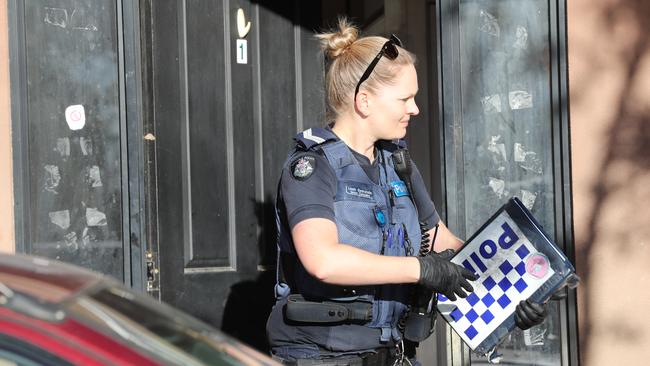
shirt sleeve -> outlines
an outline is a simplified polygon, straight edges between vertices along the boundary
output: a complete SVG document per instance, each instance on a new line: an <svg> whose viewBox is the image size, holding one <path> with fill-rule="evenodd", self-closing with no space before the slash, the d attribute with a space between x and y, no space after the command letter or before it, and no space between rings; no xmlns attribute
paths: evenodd
<svg viewBox="0 0 650 366"><path fill-rule="evenodd" d="M418 212L419 220L426 223L429 228L431 228L439 222L440 218L427 190L421 174L413 162L412 167L411 179L413 188L412 193L417 206Z"/></svg>
<svg viewBox="0 0 650 366"><path fill-rule="evenodd" d="M334 203L336 192L336 175L324 156L314 152L303 152L295 155L287 166L282 171L280 190L284 204L289 225L292 229L297 223L310 218L324 218L335 222ZM295 162L304 157L308 157L308 161L313 164L311 173L305 176L304 170L298 174L291 169L295 170Z"/></svg>

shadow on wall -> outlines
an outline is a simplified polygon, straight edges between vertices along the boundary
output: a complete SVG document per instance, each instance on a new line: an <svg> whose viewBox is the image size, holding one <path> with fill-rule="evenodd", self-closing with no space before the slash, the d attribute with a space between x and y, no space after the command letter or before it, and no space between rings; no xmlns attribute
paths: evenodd
<svg viewBox="0 0 650 366"><path fill-rule="evenodd" d="M274 205L274 198L267 195L266 202L255 202L255 209L258 226L265 229L258 234L258 244L260 263L268 264L266 270L260 271L256 279L244 281L234 284L231 288L224 309L221 329L232 336L263 352L269 352L269 347L266 335L266 321L275 302L274 289L276 278L275 264L276 246L276 235Z"/></svg>
<svg viewBox="0 0 650 366"><path fill-rule="evenodd" d="M617 242L606 241L603 235L603 223L606 210L605 203L614 195L650 172L650 111L647 104L640 109L635 102L639 97L634 95L640 88L634 89L636 80L641 79L643 70L641 62L650 49L650 4L646 1L629 1L608 2L601 9L601 18L609 29L607 33L614 34L616 28L622 22L636 25L636 32L630 32L625 35L628 39L626 52L620 54L619 65L623 67L622 91L616 100L611 101L612 108L616 110L602 148L606 150L591 192L594 202L591 215L588 219L585 238L576 238L576 248L581 248L576 254L576 262L582 264L581 272L582 280L579 290L584 292L585 299L595 292L596 286L591 280L595 254L600 246L615 246L623 253L632 250L630 241L623 237ZM594 314L594 307L586 300L582 308L584 321L580 327L580 344L582 357L590 355L594 326L598 320ZM612 175L617 173L615 169L622 163L631 166L633 173L626 179L612 179ZM623 337L634 338L635 330L628 332L620 328L618 332ZM590 74L595 74L600 70L590 70ZM627 214L634 217L634 211ZM598 86L588 85L591 89ZM574 90L574 94L581 94ZM588 361L583 359L581 363Z"/></svg>

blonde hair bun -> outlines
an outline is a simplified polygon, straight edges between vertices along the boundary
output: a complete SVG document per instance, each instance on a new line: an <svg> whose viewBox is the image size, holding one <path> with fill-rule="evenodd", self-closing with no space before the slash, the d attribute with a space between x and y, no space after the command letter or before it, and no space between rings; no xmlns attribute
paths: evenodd
<svg viewBox="0 0 650 366"><path fill-rule="evenodd" d="M317 37L321 43L321 47L325 54L325 56L331 60L336 58L347 51L348 48L358 39L359 33L359 29L345 17L338 18L338 28L328 33L322 33L317 35Z"/></svg>

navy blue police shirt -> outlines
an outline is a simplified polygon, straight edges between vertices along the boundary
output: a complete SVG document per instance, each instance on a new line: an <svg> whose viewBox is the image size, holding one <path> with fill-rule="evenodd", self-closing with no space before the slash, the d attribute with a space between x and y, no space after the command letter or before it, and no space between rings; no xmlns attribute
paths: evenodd
<svg viewBox="0 0 650 366"><path fill-rule="evenodd" d="M308 151L295 155L290 163L283 169L282 174L280 190L290 229L298 223L308 218L324 218L335 222L334 201L336 195L337 181L335 173L325 156L313 151ZM413 163L411 179L413 188L413 194L418 210L420 222L425 222L430 229L440 221L439 216L425 186L421 174ZM377 158L371 163L367 157L350 149L365 172L374 183L379 184L379 176L380 172ZM303 176L294 174L296 163L309 161L312 170ZM377 149L374 155L377 156Z"/></svg>

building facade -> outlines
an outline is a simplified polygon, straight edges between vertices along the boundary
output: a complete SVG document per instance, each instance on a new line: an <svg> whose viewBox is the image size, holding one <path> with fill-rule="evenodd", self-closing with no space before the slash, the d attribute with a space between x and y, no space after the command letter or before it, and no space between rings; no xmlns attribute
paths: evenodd
<svg viewBox="0 0 650 366"><path fill-rule="evenodd" d="M566 300L552 305L548 322L532 331L514 333L501 347L505 362L546 365L643 364L643 349L650 345L645 318L637 314L650 303L644 266L648 254L645 201L648 197L648 101L645 81L650 77L649 6L641 1L467 1L463 0L355 1L262 1L10 0L0 2L0 185L0 249L57 258L104 272L202 318L262 350L266 348L263 325L272 303L274 256L272 204L277 176L294 132L323 124L325 108L321 87L323 64L313 33L332 24L339 13L352 16L367 34L398 34L408 49L417 54L421 112L407 135L411 152L446 223L462 237L468 237L510 196L520 197L574 263L583 282ZM426 364L466 365L486 363L484 358L471 354L457 335L440 321L435 336L419 347ZM251 327L241 327L235 320L246 316Z"/></svg>

